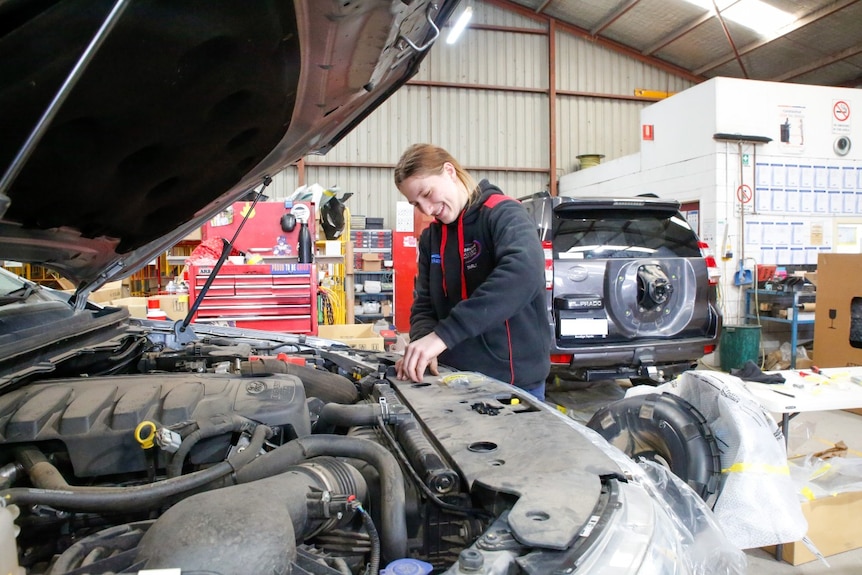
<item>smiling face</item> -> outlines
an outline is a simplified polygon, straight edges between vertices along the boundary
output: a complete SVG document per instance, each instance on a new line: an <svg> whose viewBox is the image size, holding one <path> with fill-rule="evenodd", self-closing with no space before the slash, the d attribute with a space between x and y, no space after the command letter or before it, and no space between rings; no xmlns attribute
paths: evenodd
<svg viewBox="0 0 862 575"><path fill-rule="evenodd" d="M405 179L398 187L403 196L423 213L434 217L444 224L448 224L454 222L467 203L468 199L467 189L458 177L454 166L446 161L440 174L418 174Z"/></svg>

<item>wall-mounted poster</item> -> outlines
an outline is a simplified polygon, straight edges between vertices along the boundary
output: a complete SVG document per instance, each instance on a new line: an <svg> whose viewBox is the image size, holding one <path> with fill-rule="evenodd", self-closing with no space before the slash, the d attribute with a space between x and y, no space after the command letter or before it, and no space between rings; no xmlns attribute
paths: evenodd
<svg viewBox="0 0 862 575"><path fill-rule="evenodd" d="M805 106L781 105L777 109L778 117L778 130L779 136L778 141L782 152L787 153L798 154L804 152L805 136Z"/></svg>

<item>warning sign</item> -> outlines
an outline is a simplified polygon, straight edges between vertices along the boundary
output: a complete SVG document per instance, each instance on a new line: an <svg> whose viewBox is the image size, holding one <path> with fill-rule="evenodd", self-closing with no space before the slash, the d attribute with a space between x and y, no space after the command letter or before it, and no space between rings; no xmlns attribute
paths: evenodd
<svg viewBox="0 0 862 575"><path fill-rule="evenodd" d="M849 134L851 126L850 124L851 110L849 103L844 100L834 100L832 108L832 130L833 134Z"/></svg>
<svg viewBox="0 0 862 575"><path fill-rule="evenodd" d="M751 187L746 184L741 184L737 189L737 200L742 203L745 204L749 203L752 199L753 194Z"/></svg>

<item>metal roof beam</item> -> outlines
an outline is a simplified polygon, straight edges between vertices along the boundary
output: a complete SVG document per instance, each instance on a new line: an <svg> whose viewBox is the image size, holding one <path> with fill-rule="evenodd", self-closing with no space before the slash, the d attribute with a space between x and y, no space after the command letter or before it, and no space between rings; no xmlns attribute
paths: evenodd
<svg viewBox="0 0 862 575"><path fill-rule="evenodd" d="M709 20L713 17L713 13L707 12L704 15L678 28L667 35L656 43L646 48L642 53L646 56L650 56L655 52L666 46Z"/></svg>
<svg viewBox="0 0 862 575"><path fill-rule="evenodd" d="M591 35L596 36L604 30L641 1L639 0L627 0L621 4L596 24L594 28L589 31Z"/></svg>
<svg viewBox="0 0 862 575"><path fill-rule="evenodd" d="M769 79L770 81L781 82L794 78L815 70L819 68L857 55L862 53L862 43L833 54L826 56L804 66L791 70L780 75Z"/></svg>
<svg viewBox="0 0 862 575"><path fill-rule="evenodd" d="M731 61L740 56L745 55L775 40L803 27L829 16L839 11L860 1L861 0L837 0L837 1L806 16L797 20L793 23L782 29L776 36L759 40L740 48L737 55L723 56L693 71L694 74L701 75L713 69L723 65Z"/></svg>
<svg viewBox="0 0 862 575"><path fill-rule="evenodd" d="M639 51L620 43L601 36L592 36L589 31L545 14L537 14L531 10L510 0L484 0L489 4L511 11L517 14L548 24L550 19L555 20L559 29L568 33L650 65L664 71L695 83L701 83L706 79L702 76L696 75L681 67L655 57L643 55Z"/></svg>

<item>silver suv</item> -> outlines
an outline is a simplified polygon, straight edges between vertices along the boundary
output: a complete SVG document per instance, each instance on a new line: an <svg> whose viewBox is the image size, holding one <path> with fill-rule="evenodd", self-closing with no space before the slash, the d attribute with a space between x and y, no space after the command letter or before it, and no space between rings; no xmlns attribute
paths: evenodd
<svg viewBox="0 0 862 575"><path fill-rule="evenodd" d="M696 366L698 360L715 349L722 319L716 304L716 287L720 273L713 257L680 212L678 202L650 197L614 198L576 197L554 197L542 192L520 200L534 218L546 252L547 264L548 311L553 332L552 360L556 373L564 372L580 380L629 378L635 383L660 383Z"/></svg>

